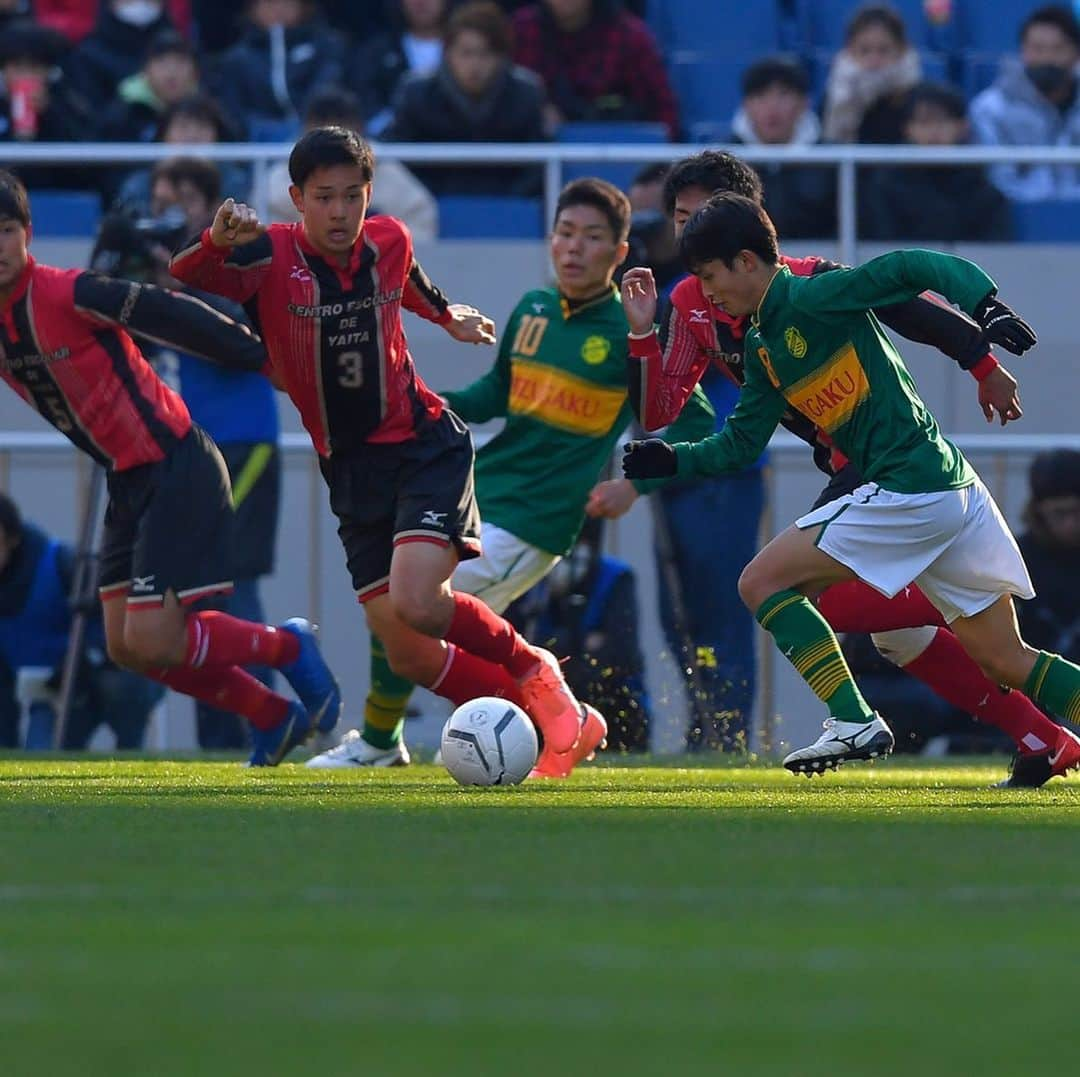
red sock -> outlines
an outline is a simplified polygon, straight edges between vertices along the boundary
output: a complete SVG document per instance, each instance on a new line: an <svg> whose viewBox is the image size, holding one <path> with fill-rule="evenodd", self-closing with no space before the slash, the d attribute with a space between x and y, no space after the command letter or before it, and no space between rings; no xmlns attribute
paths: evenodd
<svg viewBox="0 0 1080 1077"><path fill-rule="evenodd" d="M904 589L891 599L859 580L832 585L820 594L817 600L818 610L836 632L851 632L870 633L932 625L945 626L944 618L918 587L912 585Z"/></svg>
<svg viewBox="0 0 1080 1077"><path fill-rule="evenodd" d="M448 647L445 665L436 680L429 686L429 690L446 698L458 706L480 696L494 696L506 699L524 708L524 703L518 683L504 667L477 656L451 643Z"/></svg>
<svg viewBox="0 0 1080 1077"><path fill-rule="evenodd" d="M254 677L237 666L210 669L193 669L184 667L166 668L148 671L147 675L175 690L222 710L243 715L256 729L267 730L279 724L288 713L289 703L285 698L274 693Z"/></svg>
<svg viewBox="0 0 1080 1077"><path fill-rule="evenodd" d="M1049 719L1021 692L1004 690L988 678L964 649L955 635L947 629L939 629L928 648L903 668L929 686L945 700L984 723L1002 729L1015 741L1021 754L1034 754L1049 749L1056 743L1059 727Z"/></svg>
<svg viewBox="0 0 1080 1077"><path fill-rule="evenodd" d="M445 639L476 656L506 668L514 678L520 678L530 672L537 664L537 658L528 644L508 621L475 596L454 591L455 612Z"/></svg>
<svg viewBox="0 0 1080 1077"><path fill-rule="evenodd" d="M185 665L190 668L215 668L250 665L266 665L277 668L295 661L299 653L299 641L293 633L270 626L239 619L218 611L202 611L189 614L186 622L187 638Z"/></svg>

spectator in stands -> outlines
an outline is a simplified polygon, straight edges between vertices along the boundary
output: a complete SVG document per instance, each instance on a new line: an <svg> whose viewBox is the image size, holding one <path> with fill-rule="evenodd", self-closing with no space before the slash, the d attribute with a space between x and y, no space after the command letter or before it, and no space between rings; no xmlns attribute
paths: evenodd
<svg viewBox="0 0 1080 1077"><path fill-rule="evenodd" d="M426 76L434 73L440 65L449 3L445 0L389 0L386 6L394 21L392 28L372 38L364 47L351 75L351 84L358 94L363 114L368 117L367 128L371 135L380 135L392 118L391 108L398 86L406 75Z"/></svg>
<svg viewBox="0 0 1080 1077"><path fill-rule="evenodd" d="M1006 241L1012 236L1011 214L1005 196L990 182L985 167L965 165L936 165L866 169L860 184L860 235L868 239L916 241ZM965 102L960 93L945 85L928 82L919 84L909 95L905 110L904 135L905 143L917 146L956 146L968 143L970 133Z"/></svg>
<svg viewBox="0 0 1080 1077"><path fill-rule="evenodd" d="M6 31L9 26L22 20L31 15L31 7L30 0L0 0L0 32Z"/></svg>
<svg viewBox="0 0 1080 1077"><path fill-rule="evenodd" d="M1080 451L1061 449L1041 453L1033 462L1029 474L1030 498L1025 514L1026 529L1018 541L1036 590L1035 599L1017 602L1017 614L1025 638L1031 646L1050 650L1074 661L1080 657L1080 574L1076 570L1080 546Z"/></svg>
<svg viewBox="0 0 1080 1077"><path fill-rule="evenodd" d="M230 473L236 517L233 559L234 589L222 608L235 617L264 619L258 581L273 571L280 499L281 467L278 446L279 423L274 388L262 374L237 372L170 349L159 347L147 353L162 376L181 393L194 419L218 444ZM158 162L152 173L150 211L155 220L165 220L169 211L183 210L186 236L196 235L209 225L221 198L221 176L213 163L197 157L178 157ZM247 723L241 718L198 703L195 711L199 746L208 750L245 748L248 744ZM186 287L167 274L171 249L155 248L153 282L192 295L246 324L246 315L241 307L220 297ZM269 685L273 674L269 669L251 668L251 672Z"/></svg>
<svg viewBox="0 0 1080 1077"><path fill-rule="evenodd" d="M310 98L319 90L344 82L346 49L343 38L320 17L317 0L247 0L247 23L241 39L221 56L215 81L218 96L236 122L246 125L253 120L289 120L303 113Z"/></svg>
<svg viewBox="0 0 1080 1077"><path fill-rule="evenodd" d="M214 100L205 94L198 94L178 102L166 110L160 122L155 141L176 146L208 144L235 140L236 134L224 113ZM127 175L120 186L114 200L115 204L142 213L148 213L151 196L151 168L139 168ZM233 162L222 162L217 164L222 176L222 182L232 196L240 199L245 197L249 186L248 172L244 166Z"/></svg>
<svg viewBox="0 0 1080 1077"><path fill-rule="evenodd" d="M77 46L70 59L70 74L73 84L90 103L99 116L112 103L121 82L138 71L145 55L147 42L166 30L175 29L162 0L103 0L96 29Z"/></svg>
<svg viewBox="0 0 1080 1077"><path fill-rule="evenodd" d="M123 81L118 88L117 98L106 112L99 133L101 140L143 142L153 140L164 114L169 107L195 94L199 88L199 69L194 47L176 31L167 30L151 39L141 70Z"/></svg>
<svg viewBox="0 0 1080 1077"><path fill-rule="evenodd" d="M64 34L71 43L76 44L83 40L93 31L98 20L101 4L98 0L21 0L27 8L32 8L36 21ZM192 33L192 12L193 0L166 0L165 9L174 26L188 38ZM219 18L221 3L217 2Z"/></svg>
<svg viewBox="0 0 1080 1077"><path fill-rule="evenodd" d="M636 266L647 266L652 269L658 288L665 297L670 288L685 272L673 231L664 209L664 182L670 166L662 162L655 162L643 167L634 178L627 192L632 211L631 226L629 236L630 252L620 268ZM621 281L621 272L617 271L616 278Z"/></svg>
<svg viewBox="0 0 1080 1077"><path fill-rule="evenodd" d="M368 213L386 214L404 221L412 233L414 240L434 240L438 233L438 207L435 199L423 184L399 161L381 160L378 165L377 181L373 184L372 203ZM340 126L364 134L364 125L358 98L347 90L330 88L321 92L310 100L305 117L305 131L322 126ZM296 221L301 219L289 193L291 185L287 163L283 160L270 170L268 181L270 196L270 216L273 221Z"/></svg>
<svg viewBox="0 0 1080 1077"><path fill-rule="evenodd" d="M1075 146L1080 144L1080 95L1078 91L1076 69L1080 56L1080 25L1070 8L1060 5L1040 8L1026 17L1019 34L1020 58L1006 57L997 81L972 101L970 115L976 140L985 145L1014 146ZM990 178L1007 197L1024 202L1056 198L1080 198L1080 170L1075 165L1004 163L991 166Z"/></svg>
<svg viewBox="0 0 1080 1077"><path fill-rule="evenodd" d="M493 0L476 0L457 9L447 23L443 60L436 74L407 80L400 89L387 139L405 142L529 142L543 140L543 89L536 76L511 62L511 27L507 17ZM541 174L537 167L427 166L413 171L435 194L532 194L540 190Z"/></svg>
<svg viewBox="0 0 1080 1077"><path fill-rule="evenodd" d="M643 20L624 11L615 0L543 0L523 8L514 15L515 61L541 75L550 101L547 117L550 132L566 121L654 121L664 123L672 140L679 131L678 107L656 41Z"/></svg>
<svg viewBox="0 0 1080 1077"><path fill-rule="evenodd" d="M51 747L55 701L72 621L71 595L76 552L23 519L16 505L6 494L0 494L0 746L9 748L19 746L20 704L16 694L18 670L50 671L37 681L30 706L26 746L38 750ZM62 748L84 748L96 728L105 722L113 729L118 748L141 748L149 713L163 693L159 685L114 666L106 659L101 609L95 598L91 599L85 645Z"/></svg>
<svg viewBox="0 0 1080 1077"><path fill-rule="evenodd" d="M891 6L872 4L859 9L846 26L844 46L834 60L827 80L823 137L826 142L901 143L905 95L921 79L921 65L917 52L910 47L903 18Z"/></svg>
<svg viewBox="0 0 1080 1077"><path fill-rule="evenodd" d="M0 36L0 142L37 143L82 141L92 135L93 128L88 105L69 84L59 65L67 47L66 38L27 19L10 25ZM83 169L49 165L14 165L12 169L29 188L83 189L96 186Z"/></svg>
<svg viewBox="0 0 1080 1077"><path fill-rule="evenodd" d="M745 71L742 81L742 105L732 121L732 142L748 145L815 145L821 140L821 126L810 106L810 85L806 70L796 61L780 55L758 60ZM765 205L780 235L787 239L832 237L836 231L836 204L835 173L833 169L802 165L758 164L753 165L762 180Z"/></svg>

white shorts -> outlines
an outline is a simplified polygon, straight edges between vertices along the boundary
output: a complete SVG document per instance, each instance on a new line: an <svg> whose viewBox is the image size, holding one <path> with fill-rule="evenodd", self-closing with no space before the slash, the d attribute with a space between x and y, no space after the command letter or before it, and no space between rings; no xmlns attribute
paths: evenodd
<svg viewBox="0 0 1080 1077"><path fill-rule="evenodd" d="M451 581L453 588L480 598L495 612L502 613L514 601L542 579L561 558L528 544L508 531L484 521L481 528L482 556L458 563Z"/></svg>
<svg viewBox="0 0 1080 1077"><path fill-rule="evenodd" d="M979 613L1007 593L1029 600L1035 593L1021 553L994 500L979 478L972 485L956 490L922 494L897 494L870 482L796 520L800 530L824 524L816 542L818 548L853 571L860 578L890 598L912 582L919 586L948 622Z"/></svg>

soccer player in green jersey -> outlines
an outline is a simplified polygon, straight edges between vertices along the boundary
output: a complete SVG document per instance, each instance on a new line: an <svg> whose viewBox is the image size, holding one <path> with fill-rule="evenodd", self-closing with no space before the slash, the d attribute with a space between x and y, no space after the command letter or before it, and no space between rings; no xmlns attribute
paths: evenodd
<svg viewBox="0 0 1080 1077"><path fill-rule="evenodd" d="M1037 342L1032 329L996 297L996 283L978 267L962 258L921 250L897 251L858 267L798 279L780 264L775 230L763 208L745 197L727 193L714 196L686 227L680 244L684 260L701 282L707 296L733 315L752 315L746 342L746 386L724 429L698 443L671 446L655 438L629 445L623 466L628 478L695 476L738 470L760 454L787 407L793 407L825 430L866 479L864 486L806 515L770 542L748 565L738 583L741 597L831 713L820 739L783 760L791 771L813 773L849 760L887 755L893 747L893 734L860 694L830 628L809 600L832 583L859 578L890 597L914 581L941 612L970 655L993 681L1021 690L1046 711L1073 722L1080 718L1080 668L1058 656L1028 647L1017 632L1012 595L1029 598L1034 594L1023 558L993 499L964 456L941 432L871 308L904 301L930 289L955 303L982 327L986 341L1020 355ZM1080 741L1063 737L1051 763L1060 773L1080 763Z"/></svg>
<svg viewBox="0 0 1080 1077"><path fill-rule="evenodd" d="M507 421L499 434L478 451L475 464L476 490L481 512L483 556L459 564L453 576L453 588L476 595L498 613L545 576L572 547L584 522L586 502L618 439L634 419L626 386L627 323L613 275L627 255L630 208L626 195L604 180L585 178L570 182L560 194L549 247L557 285L526 292L512 313L493 368L468 387L443 394L451 409L467 422L478 423L501 417ZM401 766L410 760L401 735L403 714L413 684L391 673L378 640L372 639L371 690L366 703L364 732L351 732L341 744L309 761L309 767ZM537 767L539 776L562 777L596 749L606 732L602 717L591 710L577 748L561 755L544 749ZM664 436L672 440L698 440L714 430L715 414L699 388ZM638 483L640 493L650 484Z"/></svg>

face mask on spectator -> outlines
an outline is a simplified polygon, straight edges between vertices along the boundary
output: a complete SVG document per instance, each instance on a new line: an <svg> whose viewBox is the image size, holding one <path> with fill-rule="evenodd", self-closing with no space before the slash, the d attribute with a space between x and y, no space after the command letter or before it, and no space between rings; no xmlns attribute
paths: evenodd
<svg viewBox="0 0 1080 1077"><path fill-rule="evenodd" d="M1035 64L1024 67L1027 76L1039 92L1045 96L1049 96L1057 93L1067 86L1072 76L1072 69L1054 64Z"/></svg>
<svg viewBox="0 0 1080 1077"><path fill-rule="evenodd" d="M127 24L138 27L145 27L156 21L162 15L162 5L156 0L126 0L114 6L113 13L119 20Z"/></svg>

